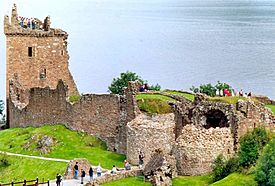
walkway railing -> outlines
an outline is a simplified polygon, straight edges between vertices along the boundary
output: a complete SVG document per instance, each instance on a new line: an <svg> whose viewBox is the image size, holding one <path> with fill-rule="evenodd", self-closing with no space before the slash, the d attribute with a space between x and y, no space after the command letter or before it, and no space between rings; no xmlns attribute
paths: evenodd
<svg viewBox="0 0 275 186"><path fill-rule="evenodd" d="M12 186L20 184L20 185L27 186L37 186L47 184L47 186L51 185L50 184L50 181L49 180L45 182L44 183L44 178L42 182L39 182L39 179L37 178L34 180L27 180L16 182L12 181L11 183L0 184L0 186L6 186L10 185Z"/></svg>

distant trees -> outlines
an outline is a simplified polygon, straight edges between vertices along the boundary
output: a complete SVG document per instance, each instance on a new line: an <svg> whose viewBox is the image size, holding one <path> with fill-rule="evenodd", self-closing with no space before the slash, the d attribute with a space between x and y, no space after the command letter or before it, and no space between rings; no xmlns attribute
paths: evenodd
<svg viewBox="0 0 275 186"><path fill-rule="evenodd" d="M135 81L137 80L142 84L146 83L147 81L144 80L139 76L135 73L133 72L127 71L120 74L120 77L116 78L114 78L111 84L108 88L109 92L113 93L114 94L118 94L122 95L123 93L123 88L128 86L128 82L131 81ZM158 84L154 85L153 84L150 88L149 86L150 90L152 90L159 91L161 88L162 87Z"/></svg>
<svg viewBox="0 0 275 186"><path fill-rule="evenodd" d="M195 93L203 93L207 95L212 97L216 96L218 90L218 95L223 95L223 90L227 89L228 91L232 93L232 89L231 86L226 83L221 83L219 80L216 85L213 85L209 83L207 84L203 84L198 87L193 86L189 89Z"/></svg>

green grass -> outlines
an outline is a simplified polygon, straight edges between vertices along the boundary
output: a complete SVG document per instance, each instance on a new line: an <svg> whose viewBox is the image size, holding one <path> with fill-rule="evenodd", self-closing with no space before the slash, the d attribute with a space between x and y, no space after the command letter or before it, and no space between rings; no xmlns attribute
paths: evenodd
<svg viewBox="0 0 275 186"><path fill-rule="evenodd" d="M170 102L175 102L177 101L167 96L165 96L157 94L147 94L141 93L143 94L138 94L136 97L137 103L140 110L147 113L152 114L154 113L161 114L171 113L172 111L171 106L167 103Z"/></svg>
<svg viewBox="0 0 275 186"><path fill-rule="evenodd" d="M71 95L73 96L69 96L69 100L71 103L75 103L80 101L81 97L80 95Z"/></svg>
<svg viewBox="0 0 275 186"><path fill-rule="evenodd" d="M141 177L127 177L129 178L125 178L120 180L113 181L108 183L102 184L102 186L151 186L151 183L149 182L144 182L144 179Z"/></svg>
<svg viewBox="0 0 275 186"><path fill-rule="evenodd" d="M210 185L213 186L257 186L257 184L255 180L254 179L253 175L245 175L237 173L233 173L231 174L225 178L219 181L212 184Z"/></svg>
<svg viewBox="0 0 275 186"><path fill-rule="evenodd" d="M264 105L269 108L270 108L273 113L275 114L275 105Z"/></svg>
<svg viewBox="0 0 275 186"><path fill-rule="evenodd" d="M233 173L221 180L211 184L211 176L181 176L173 179L173 186L257 186L257 184L255 180L254 179L253 175L246 175L237 173Z"/></svg>
<svg viewBox="0 0 275 186"><path fill-rule="evenodd" d="M181 177L174 178L172 181L172 185L175 186L208 186L211 181L211 177L209 176L179 176Z"/></svg>
<svg viewBox="0 0 275 186"><path fill-rule="evenodd" d="M1 166L0 167L0 183L10 183L12 180L17 181L23 181L24 179L31 180L36 179L37 176L40 179L44 178L46 182L49 179L55 179L56 174L59 173L64 174L67 166L67 163L59 162L48 161L35 159L25 158L22 157L8 156L8 158L10 165L5 167Z"/></svg>
<svg viewBox="0 0 275 186"><path fill-rule="evenodd" d="M174 95L181 96L191 101L194 101L195 96L193 94L185 93L177 91L173 91L167 90L163 92L169 94Z"/></svg>
<svg viewBox="0 0 275 186"><path fill-rule="evenodd" d="M31 155L41 155L37 147L37 142L32 143L29 149L24 149L23 147L27 142L31 140L32 136L37 135L41 136L46 135L51 137L55 139L56 143L51 152L42 156L49 157L66 159L70 160L76 158L87 158L91 164L96 165L99 163L105 168L111 169L113 164L122 167L123 167L123 161L125 158L125 156L106 150L106 146L103 142L92 136L86 134L73 131L66 128L62 125L55 125L53 126L48 125L38 128L29 127L27 128L17 128L0 131L0 150L16 153Z"/></svg>
<svg viewBox="0 0 275 186"><path fill-rule="evenodd" d="M156 99L164 101L167 101L176 102L176 100L167 96L162 95L158 94L153 94L147 93L149 94L144 93L136 95L136 100L140 100L145 99L143 100L148 99Z"/></svg>
<svg viewBox="0 0 275 186"><path fill-rule="evenodd" d="M248 100L248 98L236 96L231 96L229 97L208 97L207 99L210 101L221 102L229 104L237 104L238 100ZM255 102L255 103L259 103L259 101L253 98L251 100Z"/></svg>

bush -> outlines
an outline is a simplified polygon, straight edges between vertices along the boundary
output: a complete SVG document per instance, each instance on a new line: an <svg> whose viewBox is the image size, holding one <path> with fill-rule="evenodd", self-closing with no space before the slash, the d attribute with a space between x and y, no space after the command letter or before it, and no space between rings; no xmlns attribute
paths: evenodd
<svg viewBox="0 0 275 186"><path fill-rule="evenodd" d="M76 103L76 102L80 101L81 97L80 95L73 95L69 97L69 101L72 103Z"/></svg>
<svg viewBox="0 0 275 186"><path fill-rule="evenodd" d="M5 153L0 153L0 167L5 167L10 165L8 155Z"/></svg>
<svg viewBox="0 0 275 186"><path fill-rule="evenodd" d="M258 182L259 186L274 186L275 184L275 139L273 139L264 149L263 153L259 160L258 166L256 168L255 176L255 180Z"/></svg>
<svg viewBox="0 0 275 186"><path fill-rule="evenodd" d="M118 94L122 95L123 93L123 88L128 86L128 82L131 81L136 81L136 80L140 81L141 84L143 84L144 80L143 80L135 73L128 71L124 73L121 73L119 78L114 78L111 84L108 88L110 92L114 94Z"/></svg>
<svg viewBox="0 0 275 186"><path fill-rule="evenodd" d="M161 86L158 84L154 85L152 85L150 86L150 90L156 91L160 91L161 90Z"/></svg>
<svg viewBox="0 0 275 186"><path fill-rule="evenodd" d="M213 85L209 83L207 84L203 84L198 87L195 87L193 86L189 89L195 93L203 93L207 95L212 97L216 96L217 89L218 90L220 95L220 92L226 89L230 92L232 93L232 89L231 86L226 83L221 83L219 80L216 85Z"/></svg>
<svg viewBox="0 0 275 186"><path fill-rule="evenodd" d="M246 134L242 137L241 137L240 141L239 160L240 166L247 168L252 165L256 165L255 164L259 156L260 151L262 150L264 145L269 141L268 135L265 129L261 127L257 127L259 128L255 128L253 131Z"/></svg>
<svg viewBox="0 0 275 186"><path fill-rule="evenodd" d="M234 157L230 158L227 162L225 159L223 156L224 155L220 155L215 159L214 163L213 174L213 182L219 181L220 180L228 176L229 174L234 172L238 170L239 165L239 161L237 157Z"/></svg>

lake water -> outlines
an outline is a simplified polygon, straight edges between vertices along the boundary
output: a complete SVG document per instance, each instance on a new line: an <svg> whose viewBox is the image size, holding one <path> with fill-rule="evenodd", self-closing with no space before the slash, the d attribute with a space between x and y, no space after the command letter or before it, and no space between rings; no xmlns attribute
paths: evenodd
<svg viewBox="0 0 275 186"><path fill-rule="evenodd" d="M106 92L108 86L114 77L127 70L135 72L152 84L159 83L163 88L188 90L192 85L198 86L203 83L214 83L218 80L229 83L237 90L241 88L247 92L251 91L258 94L266 94L275 100L275 1L249 0L204 0L200 1L168 0L69 0L39 2L34 0L27 1L15 0L17 4L19 15L33 17L43 18L49 14L54 27L58 27L67 31L69 35L70 69L81 93L93 92L100 93ZM0 2L1 10L1 16L10 11L13 1ZM0 80L4 83L4 76L3 63L1 63ZM4 51L4 37L1 33L1 50ZM5 53L1 51L1 62L5 59ZM4 86L1 90L0 97L4 95Z"/></svg>

